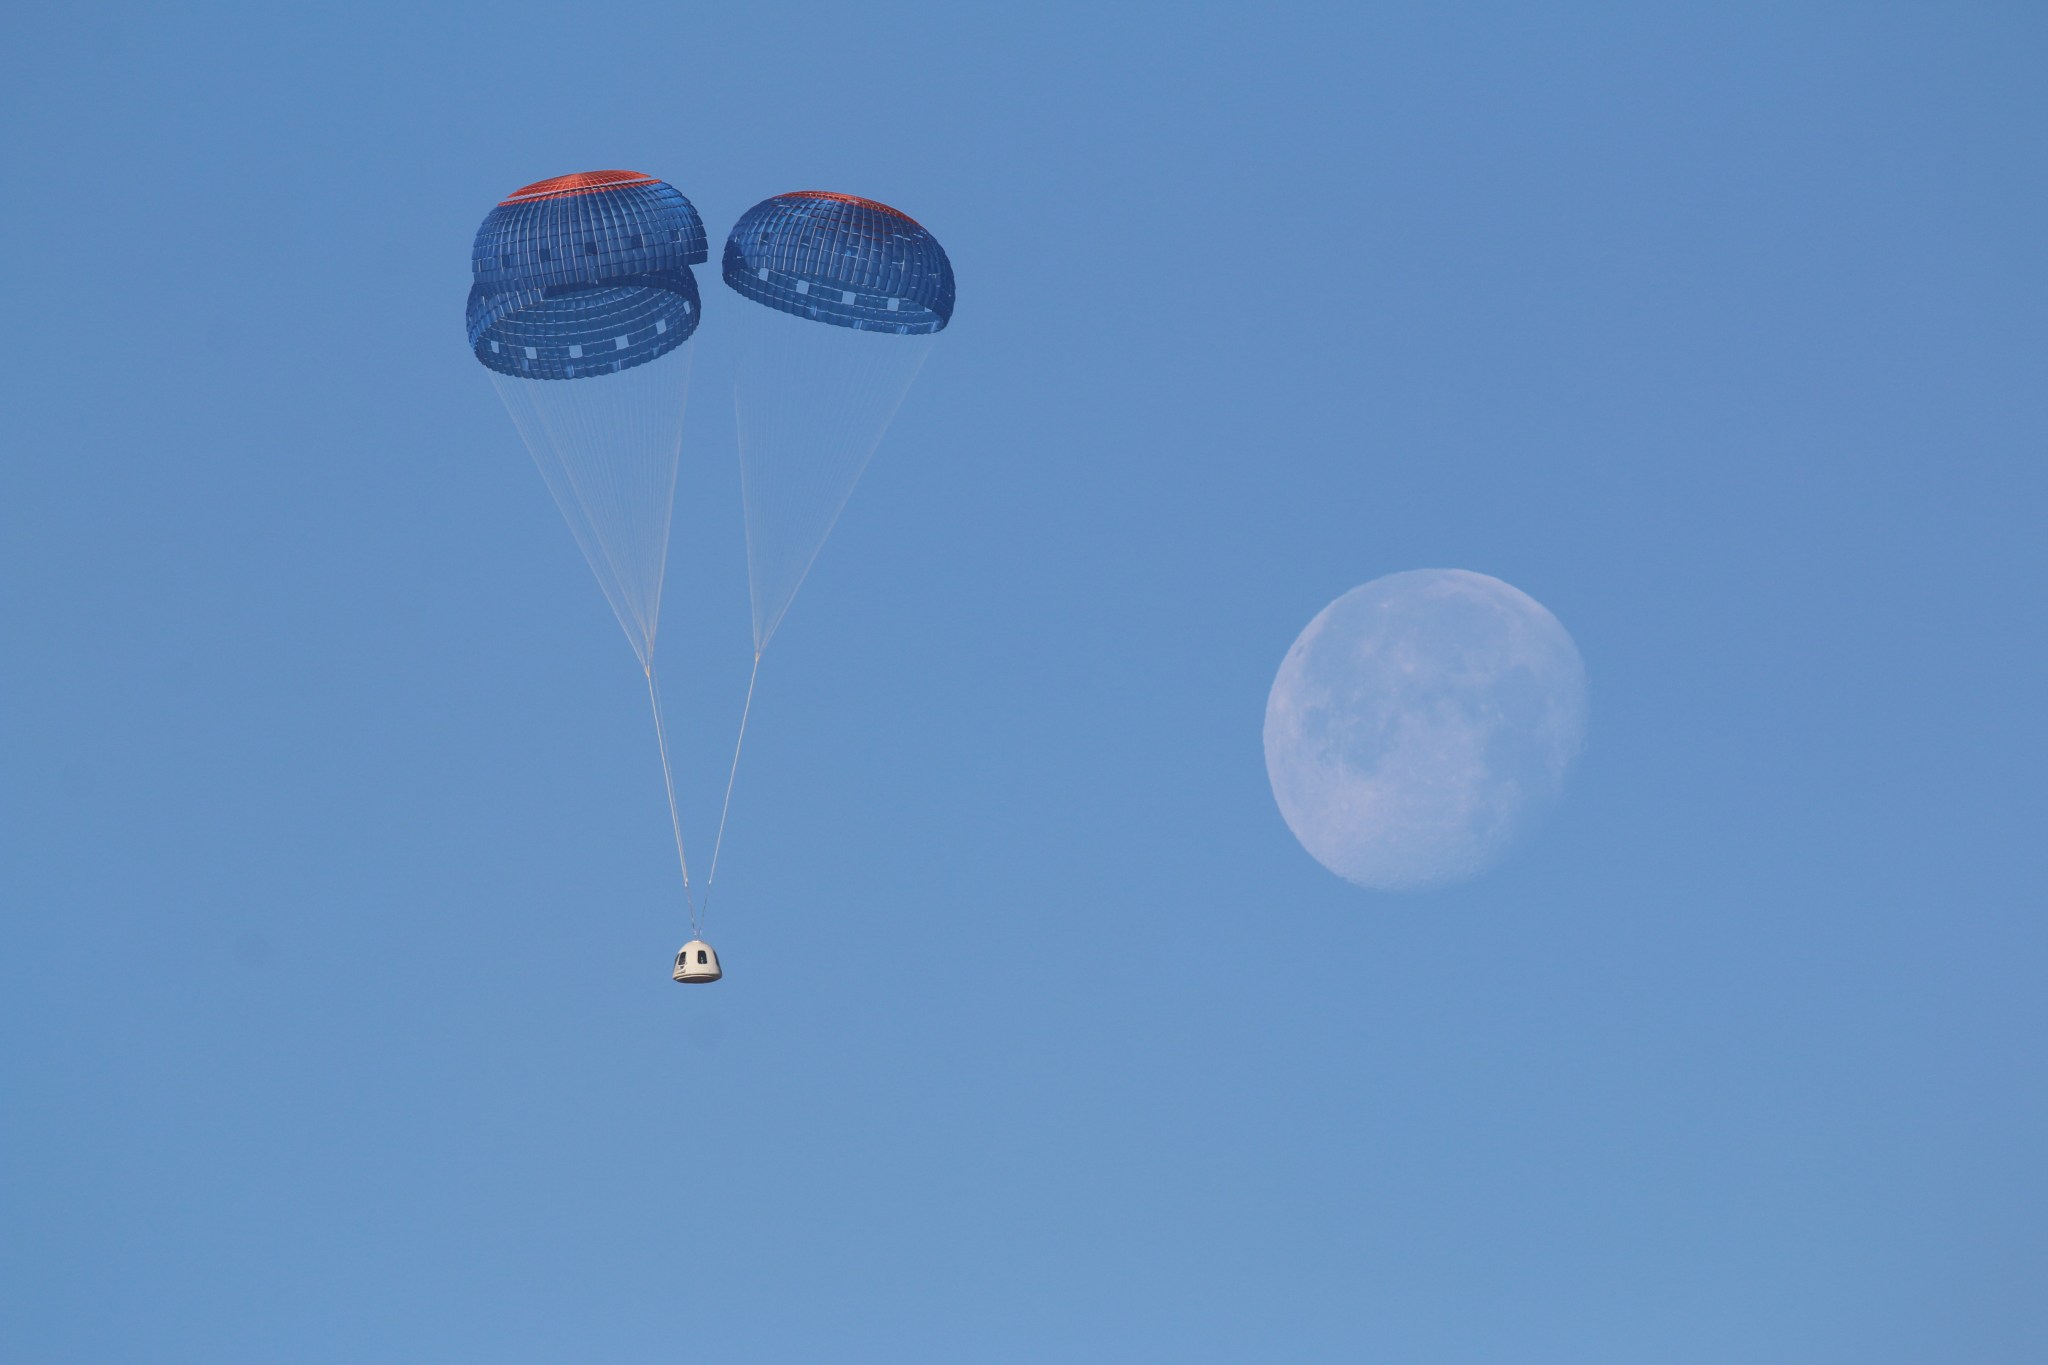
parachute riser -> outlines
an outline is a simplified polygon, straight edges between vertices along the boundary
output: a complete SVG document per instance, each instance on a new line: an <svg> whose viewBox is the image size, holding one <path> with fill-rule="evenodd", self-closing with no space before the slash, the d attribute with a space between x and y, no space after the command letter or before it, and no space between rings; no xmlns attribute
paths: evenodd
<svg viewBox="0 0 2048 1365"><path fill-rule="evenodd" d="M651 660L644 666L658 746L686 906L694 939L701 936L699 914L691 888L677 799L655 669Z"/></svg>
<svg viewBox="0 0 2048 1365"><path fill-rule="evenodd" d="M762 657L762 651L757 649L755 653L722 805L710 867L705 883L704 909L707 915L721 849L723 836L728 820L737 771Z"/></svg>

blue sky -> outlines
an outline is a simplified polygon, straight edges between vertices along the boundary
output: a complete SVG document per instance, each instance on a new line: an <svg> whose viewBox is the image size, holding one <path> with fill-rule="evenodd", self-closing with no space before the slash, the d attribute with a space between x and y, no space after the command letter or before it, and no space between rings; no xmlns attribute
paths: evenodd
<svg viewBox="0 0 2048 1365"><path fill-rule="evenodd" d="M1617 1362L2028 1361L2048 1356L2048 1010L2043 993L2044 217L2047 23L2022 6L791 7L27 7L5 18L7 310L0 684L9 985L0 995L1 1353L17 1361L758 1360ZM539 177L601 166L648 170L689 193L716 234L769 193L827 187L895 202L936 231L958 269L960 310L768 657L712 926L729 979L688 993L665 980L683 926L637 668L459 330L470 233L498 197ZM1497 873L1429 896L1372 896L1318 868L1273 810L1258 744L1266 686L1293 636L1346 588L1416 567L1468 567L1515 583L1572 630L1592 678L1591 745L1549 827ZM708 829L749 651L736 473L714 326L704 328L662 650L692 829Z"/></svg>

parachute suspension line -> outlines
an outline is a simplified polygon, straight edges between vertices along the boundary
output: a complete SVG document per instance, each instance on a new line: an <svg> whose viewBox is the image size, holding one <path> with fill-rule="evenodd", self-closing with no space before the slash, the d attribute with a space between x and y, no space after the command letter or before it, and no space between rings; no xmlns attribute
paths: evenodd
<svg viewBox="0 0 2048 1365"><path fill-rule="evenodd" d="M666 741L665 726L654 668L650 660L645 669L660 756L686 905L693 938L701 937L699 913L691 890L672 769Z"/></svg>
<svg viewBox="0 0 2048 1365"><path fill-rule="evenodd" d="M704 886L704 904L707 914L716 872L723 835L727 823L737 770L762 656L758 649L755 655L729 772L710 866Z"/></svg>
<svg viewBox="0 0 2048 1365"><path fill-rule="evenodd" d="M826 326L765 308L744 309L735 325L739 333L739 358L734 393L756 651L764 651L813 566L929 355L931 336L901 337Z"/></svg>
<svg viewBox="0 0 2048 1365"><path fill-rule="evenodd" d="M670 355L623 372L569 380L533 380L492 372L493 382L643 668L652 658L671 530L675 487L694 345L687 342Z"/></svg>

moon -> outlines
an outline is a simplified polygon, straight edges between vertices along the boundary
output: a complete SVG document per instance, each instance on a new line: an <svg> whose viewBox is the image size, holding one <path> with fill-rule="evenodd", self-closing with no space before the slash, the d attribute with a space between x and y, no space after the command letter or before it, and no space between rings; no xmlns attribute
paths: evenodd
<svg viewBox="0 0 2048 1365"><path fill-rule="evenodd" d="M1330 871L1362 887L1386 891L1423 890L1472 877L1492 867L1562 792L1567 769L1584 744L1587 711L1585 666L1568 632L1544 606L1500 579L1465 570L1423 569L1378 578L1338 597L1309 623L1286 654L1269 693L1263 730L1267 771L1282 817L1307 852Z"/></svg>

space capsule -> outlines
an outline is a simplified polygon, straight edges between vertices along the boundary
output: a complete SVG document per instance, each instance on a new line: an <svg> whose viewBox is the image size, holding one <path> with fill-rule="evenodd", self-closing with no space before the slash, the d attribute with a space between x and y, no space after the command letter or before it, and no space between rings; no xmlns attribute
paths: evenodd
<svg viewBox="0 0 2048 1365"><path fill-rule="evenodd" d="M683 945L676 958L672 978L676 982L686 984L707 984L721 979L722 971L716 953L706 941L694 939Z"/></svg>

